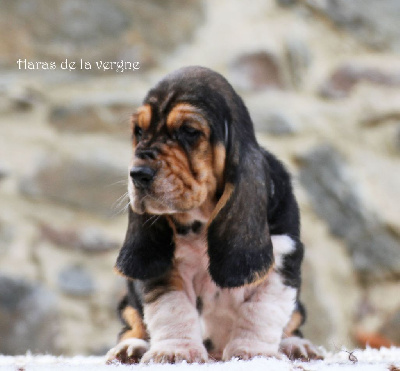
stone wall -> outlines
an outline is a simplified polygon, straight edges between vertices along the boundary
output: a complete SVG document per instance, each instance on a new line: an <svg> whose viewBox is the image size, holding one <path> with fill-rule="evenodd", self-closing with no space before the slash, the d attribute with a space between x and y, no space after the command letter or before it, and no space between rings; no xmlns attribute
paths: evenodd
<svg viewBox="0 0 400 371"><path fill-rule="evenodd" d="M305 335L332 350L345 346L400 344L400 71L399 40L400 4L395 0L256 0L245 2L239 0L145 1L14 0L1 5L0 30L0 353L17 354L28 350L61 354L103 354L115 341L119 326L115 313L116 304L124 289L124 281L115 275L112 268L125 232L127 200L125 189L130 152L129 135L129 117L151 86L166 73L181 66L193 64L208 66L224 74L243 97L253 118L260 142L284 161L291 171L302 214L302 231L306 252L303 270L304 284L302 296L308 308L308 321L304 328ZM97 61L139 61L141 69L120 71L95 69ZM17 59L53 63L57 66L54 70L18 68ZM80 59L91 64L92 69L62 69L61 64L67 59L79 65Z"/></svg>

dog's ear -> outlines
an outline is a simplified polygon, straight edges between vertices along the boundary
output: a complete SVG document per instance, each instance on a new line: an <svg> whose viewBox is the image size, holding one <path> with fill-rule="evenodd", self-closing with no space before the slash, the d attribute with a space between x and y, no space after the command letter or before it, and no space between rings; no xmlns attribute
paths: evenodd
<svg viewBox="0 0 400 371"><path fill-rule="evenodd" d="M229 130L224 176L225 184L222 194L211 217L211 221L208 228L208 238L209 272L214 282L221 287L237 287L255 282L265 277L273 264L273 253L272 244L269 232L267 214L269 179L268 163L256 141L251 138L248 143L245 137L239 137L235 131L233 124Z"/></svg>
<svg viewBox="0 0 400 371"><path fill-rule="evenodd" d="M126 277L132 279L148 279L160 276L171 268L175 246L173 238L173 232L164 216L150 216L146 214L140 215L136 214L129 207L129 218L128 227L125 240L118 256L115 268L117 272Z"/></svg>

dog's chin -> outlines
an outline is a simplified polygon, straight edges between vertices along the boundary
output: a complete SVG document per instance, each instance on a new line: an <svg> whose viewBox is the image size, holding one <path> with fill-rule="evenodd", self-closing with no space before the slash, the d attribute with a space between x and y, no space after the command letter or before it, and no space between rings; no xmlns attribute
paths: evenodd
<svg viewBox="0 0 400 371"><path fill-rule="evenodd" d="M130 203L131 208L135 213L140 214L160 215L169 214L173 214L177 212L179 212L174 208L170 208L164 205L162 205L155 201L150 200L146 200L140 201L137 199L133 199Z"/></svg>
<svg viewBox="0 0 400 371"><path fill-rule="evenodd" d="M130 202L130 206L131 210L137 214L144 214L146 210L145 211L144 205L140 202L135 201L137 200L132 200L131 198Z"/></svg>
<svg viewBox="0 0 400 371"><path fill-rule="evenodd" d="M145 194L134 192L129 193L131 210L138 214L163 215L169 215L179 213L185 213L190 212L197 208L201 206L204 200L200 199L196 202L193 201L189 202L181 202L181 200L176 200L173 198L169 198L164 194L159 194L155 195L149 192ZM162 198L163 202L158 201Z"/></svg>

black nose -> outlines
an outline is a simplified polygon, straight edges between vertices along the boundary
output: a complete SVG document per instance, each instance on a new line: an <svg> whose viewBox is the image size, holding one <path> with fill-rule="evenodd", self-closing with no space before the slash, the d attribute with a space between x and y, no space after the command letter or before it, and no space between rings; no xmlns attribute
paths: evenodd
<svg viewBox="0 0 400 371"><path fill-rule="evenodd" d="M147 166L135 166L137 167L132 167L130 171L130 175L135 186L135 187L140 188L145 188L149 187L153 180L156 172L157 171L152 168Z"/></svg>

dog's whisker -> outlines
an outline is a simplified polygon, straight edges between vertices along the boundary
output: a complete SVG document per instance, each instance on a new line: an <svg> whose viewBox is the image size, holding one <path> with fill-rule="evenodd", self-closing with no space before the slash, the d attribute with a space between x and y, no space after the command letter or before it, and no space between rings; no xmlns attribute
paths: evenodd
<svg viewBox="0 0 400 371"><path fill-rule="evenodd" d="M154 215L152 216L143 223L143 226L147 226L145 225L147 224L153 220L157 218L157 216L160 216L158 215Z"/></svg>
<svg viewBox="0 0 400 371"><path fill-rule="evenodd" d="M130 204L130 200L125 206L121 207L118 208L120 209L116 209L116 210L111 216L111 218L114 218L120 215L125 213L129 208Z"/></svg>
<svg viewBox="0 0 400 371"><path fill-rule="evenodd" d="M125 201L126 197L128 197L128 191L126 192L122 195L113 203L111 207L112 209L116 209L120 207L119 206Z"/></svg>
<svg viewBox="0 0 400 371"><path fill-rule="evenodd" d="M155 224L161 216L162 215L156 215L156 217L154 221L153 221L149 227L149 228Z"/></svg>
<svg viewBox="0 0 400 371"><path fill-rule="evenodd" d="M124 178L124 179L119 180L113 183L105 185L106 188L113 187L113 186L122 184L123 185L127 185L127 179Z"/></svg>
<svg viewBox="0 0 400 371"><path fill-rule="evenodd" d="M147 197L157 202L162 206L166 208L168 208L168 203L166 202L166 198L158 197L155 196L150 194L146 194L141 200L142 203L145 199Z"/></svg>

